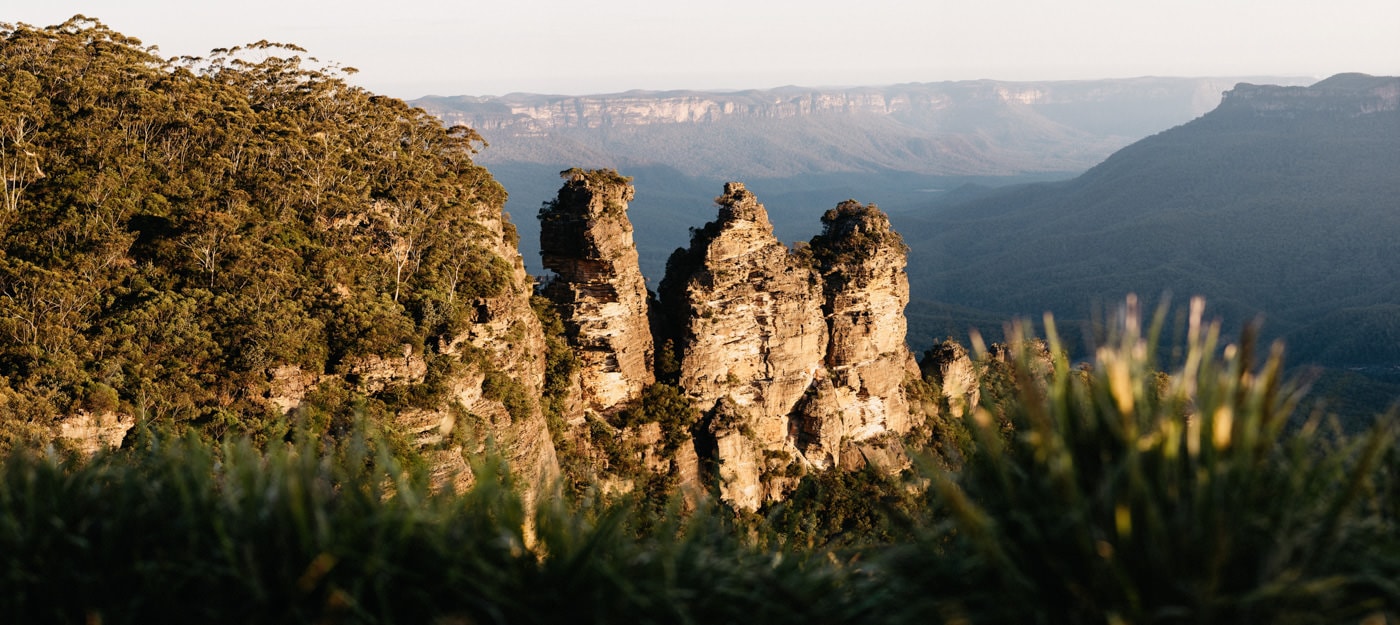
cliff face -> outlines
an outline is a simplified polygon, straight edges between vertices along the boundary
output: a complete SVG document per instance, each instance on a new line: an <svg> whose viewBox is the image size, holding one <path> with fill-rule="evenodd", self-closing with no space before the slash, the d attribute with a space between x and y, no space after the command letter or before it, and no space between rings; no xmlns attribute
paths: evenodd
<svg viewBox="0 0 1400 625"><path fill-rule="evenodd" d="M1125 107L1166 100L1181 108L1183 118L1201 114L1218 104L1220 92L1235 82L1228 79L1146 78L1128 80L1015 82L987 80L826 89L796 87L723 93L696 91L632 91L624 93L572 96L514 94L498 97L428 97L415 102L452 123L464 124L484 132L505 131L518 136L581 128L593 129L682 124L700 124L737 119L787 119L815 115L856 115L910 117L967 107L1007 104L1041 107L1052 111L1069 107L1091 108L1109 103Z"/></svg>
<svg viewBox="0 0 1400 625"><path fill-rule="evenodd" d="M625 209L635 193L628 180L611 171L591 171L570 170L556 200L540 211L543 266L556 274L545 286L542 293L558 306L572 347L580 361L581 399L593 411L607 413L638 397L645 386L654 382L652 368L653 346L648 314L648 298Z"/></svg>
<svg viewBox="0 0 1400 625"><path fill-rule="evenodd" d="M544 388L547 351L543 329L530 304L534 283L526 272L515 240L514 227L508 222L499 207L481 205L474 220L484 228L482 244L511 265L509 285L497 296L477 300L475 319L442 353L459 356L470 366L453 384L453 397L458 406L478 419L469 428L469 455L485 452L488 439L494 440L494 449L506 459L530 501L537 487L553 480L558 476L558 460L540 402ZM435 458L434 466L465 469L461 453L453 448ZM438 423L448 423L456 411L449 405L436 412Z"/></svg>
<svg viewBox="0 0 1400 625"><path fill-rule="evenodd" d="M861 442L910 430L910 408L902 384L918 370L903 340L906 324L902 310L909 299L903 245L879 209L849 201L826 215L826 230L808 249L792 251L775 238L763 207L741 183L729 183L718 199L719 218L696 232L690 247L673 255L660 293L679 358L679 385L709 417L707 430L718 463L722 497L741 508L752 509L781 496L805 469L862 465L864 461L843 461L842 454L872 458L859 449Z"/></svg>
<svg viewBox="0 0 1400 625"><path fill-rule="evenodd" d="M679 360L679 384L703 412L716 412L710 429L717 442L722 495L739 505L752 508L775 494L758 481L762 457L791 459L796 450L789 435L789 414L820 372L828 340L821 305L821 281L805 261L776 239L763 206L739 183L729 183L719 199L719 218L697 233L689 250L674 255L661 290L675 329Z"/></svg>
<svg viewBox="0 0 1400 625"><path fill-rule="evenodd" d="M1308 87L1292 86L1260 85L1241 83L1225 93L1218 111L1226 113L1248 112L1256 115L1290 117L1305 114L1323 113L1356 116L1400 110L1400 77L1379 77L1354 73L1336 75Z"/></svg>
<svg viewBox="0 0 1400 625"><path fill-rule="evenodd" d="M807 459L820 467L839 464L839 442L843 439L861 441L887 432L900 434L910 431L910 408L903 382L920 372L905 342L907 322L903 311L909 300L909 285L905 272L907 248L891 228L888 218L872 205L866 206L847 200L822 216L824 231L809 244L824 283L824 311L831 339L824 363L830 374L830 399L824 402L838 407L836 420L812 414L802 421L796 440Z"/></svg>
<svg viewBox="0 0 1400 625"><path fill-rule="evenodd" d="M686 276L668 275L667 281L682 280L686 312L681 338L680 385L706 410L720 397L730 397L738 407L765 419L783 419L814 378L825 353L827 338L821 309L820 280L805 262L775 238L763 206L739 183L729 183L719 199L719 219L707 226L688 253L697 264ZM782 440L786 431L775 424L758 428L760 440Z"/></svg>

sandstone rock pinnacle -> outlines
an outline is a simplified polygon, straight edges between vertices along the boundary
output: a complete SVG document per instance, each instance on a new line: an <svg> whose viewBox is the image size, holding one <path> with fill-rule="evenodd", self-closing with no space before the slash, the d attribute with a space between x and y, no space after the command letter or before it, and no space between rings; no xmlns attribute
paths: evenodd
<svg viewBox="0 0 1400 625"><path fill-rule="evenodd" d="M558 306L571 344L579 357L583 400L588 408L601 413L609 412L638 397L645 386L655 381L652 370L653 346L648 316L647 291L638 264L632 226L626 216L627 204L635 195L629 179L612 170L571 170L561 173L566 181L555 199L540 210L542 264L556 275L543 288L543 294Z"/></svg>
<svg viewBox="0 0 1400 625"><path fill-rule="evenodd" d="M670 260L662 292L680 356L679 384L703 412L713 411L719 401L725 399L727 420L738 420L738 426L714 433L717 438L722 496L736 505L751 510L774 495L753 487L758 477L752 474L755 457L796 457L789 435L789 415L820 371L826 351L827 333L821 306L821 281L806 261L776 239L765 209L741 183L729 183L718 199L719 218L694 233L689 250L679 250Z"/></svg>
<svg viewBox="0 0 1400 625"><path fill-rule="evenodd" d="M874 206L847 200L822 216L823 232L811 240L810 249L823 280L824 310L831 338L824 363L830 375L830 388L821 394L826 407L809 402L797 431L797 445L809 461L822 468L839 463L840 440L861 441L886 433L902 434L911 430L910 408L903 382L919 375L918 367L905 342L907 327L904 309L909 300L908 278L905 272L907 248L892 228L886 215Z"/></svg>

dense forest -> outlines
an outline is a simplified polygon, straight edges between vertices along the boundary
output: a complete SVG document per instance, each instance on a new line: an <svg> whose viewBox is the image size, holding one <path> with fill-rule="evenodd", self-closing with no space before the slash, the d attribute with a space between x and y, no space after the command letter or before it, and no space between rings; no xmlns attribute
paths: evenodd
<svg viewBox="0 0 1400 625"><path fill-rule="evenodd" d="M427 351L458 331L473 299L503 289L510 266L481 243L480 210L499 207L505 192L472 158L480 140L466 127L447 129L422 111L346 84L343 70L311 60L295 47L265 42L213 52L211 57L168 59L93 20L80 17L52 28L5 26L0 66L0 162L6 177L0 236L0 449L46 441L56 418L81 412L136 415L144 426L190 429L214 439L236 432L261 440L285 436L289 425L269 408L267 371L286 364L317 373L347 372L358 358ZM430 400L431 384L371 397L347 385L325 384L307 401L307 422L324 431L355 413L375 413Z"/></svg>
<svg viewBox="0 0 1400 625"><path fill-rule="evenodd" d="M1283 375L1281 353L1258 354L1251 334L1229 342L1195 302L1182 340L1162 339L1166 313L1145 320L1133 301L1107 321L1103 346L1076 365L1048 319L1043 341L1020 325L999 346L972 345L981 400L953 410L936 371L907 385L924 418L906 443L915 459L903 473L819 471L803 476L787 500L749 513L726 507L711 484L691 492L611 489L567 468L597 458L557 443L564 475L535 475L505 460L515 442L499 436L468 454L470 484L438 481L395 415L433 411L465 368L505 421L558 420L571 368L560 321L542 302L528 315L539 344L524 340L525 324L503 325L500 351L533 353L545 382L536 390L494 364L496 356L461 339L522 276L501 211L506 192L473 158L482 143L475 133L345 82L349 69L320 63L292 45L261 42L191 58L165 59L138 41L82 16L53 27L0 24L0 168L6 180L0 216L0 622L517 623L871 623L1393 623L1400 605L1400 452L1392 419L1355 434L1337 431L1326 418L1296 419L1300 393ZM661 422L667 442L695 416L670 386L656 385L610 424L597 421L599 455L620 465L640 454L607 447L630 422ZM116 449L78 450L54 431L84 414L135 421ZM291 369L314 379L293 409L274 402L276 373ZM422 367L404 380L374 368L396 358Z"/></svg>

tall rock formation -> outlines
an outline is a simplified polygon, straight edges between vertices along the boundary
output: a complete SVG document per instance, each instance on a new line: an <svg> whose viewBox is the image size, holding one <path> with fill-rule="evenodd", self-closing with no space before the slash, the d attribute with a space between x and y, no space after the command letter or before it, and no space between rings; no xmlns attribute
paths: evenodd
<svg viewBox="0 0 1400 625"><path fill-rule="evenodd" d="M829 373L829 384L822 402L808 402L795 426L795 438L806 459L821 468L837 464L841 440L863 441L888 432L900 434L910 431L910 406L903 387L906 380L919 375L918 365L905 342L907 322L903 311L909 300L909 285L905 272L907 247L891 228L887 216L874 206L848 200L822 215L823 232L811 240L810 249L824 283L824 311L831 337L824 363ZM822 403L834 408L823 415Z"/></svg>
<svg viewBox="0 0 1400 625"><path fill-rule="evenodd" d="M879 209L850 200L825 213L823 233L795 251L777 240L764 207L740 182L728 183L717 201L718 218L692 232L691 245L672 254L660 291L660 308L651 318L625 208L634 195L629 180L610 170L562 172L566 180L555 200L540 210L542 261L556 275L541 289L558 307L567 338L581 363L579 394L597 426L573 430L572 451L623 467L639 463L652 473L692 485L699 481L697 452L714 460L722 499L749 511L782 498L808 469L853 468L868 465L894 471L906 463L898 437L911 429L911 408L904 384L920 372L904 342L909 287L905 271L907 249ZM703 414L697 430L690 427L695 419L686 400ZM661 349L657 372L650 369L655 349ZM625 472L611 476L627 489ZM651 335L666 342L654 349Z"/></svg>
<svg viewBox="0 0 1400 625"><path fill-rule="evenodd" d="M763 205L740 183L729 183L718 199L719 218L694 233L690 249L677 252L670 261L661 291L679 356L679 385L711 418L711 432L715 438L722 497L749 510L776 496L776 484L761 481L763 470L784 468L796 454L789 432L789 414L821 372L828 340L823 312L821 280L805 259L777 241Z"/></svg>
<svg viewBox="0 0 1400 625"><path fill-rule="evenodd" d="M540 210L542 264L556 276L543 287L543 294L558 305L570 343L580 360L581 398L586 407L600 413L607 413L638 397L645 386L654 382L652 336L649 324L648 298L626 209L635 192L628 179L611 170L571 170L561 173L566 180L556 199Z"/></svg>

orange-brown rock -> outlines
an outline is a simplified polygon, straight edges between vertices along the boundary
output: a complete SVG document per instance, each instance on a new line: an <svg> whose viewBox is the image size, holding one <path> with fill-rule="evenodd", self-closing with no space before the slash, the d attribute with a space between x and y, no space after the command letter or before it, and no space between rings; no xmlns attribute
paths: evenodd
<svg viewBox="0 0 1400 625"><path fill-rule="evenodd" d="M739 424L716 434L722 496L739 507L756 508L769 494L758 482L757 468L765 453L796 457L789 430L789 416L821 370L827 347L826 323L822 313L821 280L807 261L777 240L763 206L741 183L729 183L718 199L719 218L696 232L689 248L672 256L661 291L679 350L679 384L704 412L712 412L720 400L726 400L726 416Z"/></svg>
<svg viewBox="0 0 1400 625"><path fill-rule="evenodd" d="M639 396L644 387L654 382L652 336L649 324L648 297L626 209L635 192L628 180L611 170L585 171L574 169L562 173L566 180L556 199L540 210L542 264L556 275L541 290L560 310L570 344L580 361L581 400L588 409L607 414Z"/></svg>
<svg viewBox="0 0 1400 625"><path fill-rule="evenodd" d="M887 433L904 434L911 428L910 407L904 388L905 381L918 375L918 367L905 342L907 323L904 310L909 300L908 278L905 272L907 248L891 227L887 216L874 206L849 200L826 212L822 218L823 232L811 241L810 250L823 280L825 317L831 334L824 363L831 378L816 395L825 410L809 406L802 414L804 421L798 430L798 447L812 464L822 468L839 464L839 442L843 438L858 442Z"/></svg>

